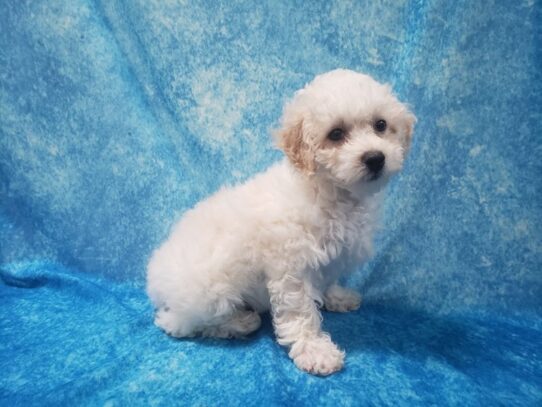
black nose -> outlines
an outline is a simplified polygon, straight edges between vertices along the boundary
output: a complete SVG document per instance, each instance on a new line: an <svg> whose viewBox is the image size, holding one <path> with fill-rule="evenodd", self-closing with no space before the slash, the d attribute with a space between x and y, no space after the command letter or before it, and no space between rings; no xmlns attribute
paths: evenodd
<svg viewBox="0 0 542 407"><path fill-rule="evenodd" d="M376 173L380 172L384 166L385 162L385 157L383 153L379 151L369 151L362 155L362 161L367 167L371 172Z"/></svg>

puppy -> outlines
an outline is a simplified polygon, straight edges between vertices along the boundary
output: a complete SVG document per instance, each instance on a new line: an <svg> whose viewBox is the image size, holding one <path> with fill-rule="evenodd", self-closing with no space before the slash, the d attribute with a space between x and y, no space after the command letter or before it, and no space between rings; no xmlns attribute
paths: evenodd
<svg viewBox="0 0 542 407"><path fill-rule="evenodd" d="M224 188L186 212L164 244L154 252L148 266L147 291L156 309L155 324L173 337L210 336L224 338L245 336L260 327L259 313L270 310L277 339L280 344L288 347L290 357L299 368L312 374L327 375L342 369L345 355L321 328L321 306L329 311L344 312L359 309L360 295L337 284L339 278L353 271L371 255L373 234L382 197L381 191L391 177L400 170L411 141L415 117L391 92L390 88L361 73L339 69L320 75L296 94L284 109L281 128L275 133L277 143L287 157L242 185Z"/></svg>

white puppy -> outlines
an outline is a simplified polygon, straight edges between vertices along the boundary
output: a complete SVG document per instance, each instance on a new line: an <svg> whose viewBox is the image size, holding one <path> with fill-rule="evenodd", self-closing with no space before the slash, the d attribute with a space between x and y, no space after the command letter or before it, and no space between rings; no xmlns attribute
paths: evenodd
<svg viewBox="0 0 542 407"><path fill-rule="evenodd" d="M361 297L355 292L337 285L338 278L352 271L371 255L373 234L383 188L391 176L400 170L409 147L415 118L393 95L389 87L378 83L369 76L346 70L335 70L319 76L297 93L284 110L281 127L276 133L277 144L288 157L242 185L222 189L184 214L166 242L153 254L148 267L147 291L156 308L155 324L174 337L206 336L223 337L244 336L260 326L260 313L270 309L278 342L289 347L289 355L299 368L314 374L326 375L342 369L344 354L321 329L321 305L330 311L343 312L358 309Z"/></svg>

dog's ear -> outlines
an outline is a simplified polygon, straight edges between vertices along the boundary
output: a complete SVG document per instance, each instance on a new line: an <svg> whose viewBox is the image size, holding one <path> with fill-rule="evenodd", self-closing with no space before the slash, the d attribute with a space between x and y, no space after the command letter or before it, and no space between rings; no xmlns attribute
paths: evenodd
<svg viewBox="0 0 542 407"><path fill-rule="evenodd" d="M414 114L407 110L405 122L406 130L406 142L405 140L406 148L409 149L410 147L414 130L414 125L416 124L417 120L417 119Z"/></svg>
<svg viewBox="0 0 542 407"><path fill-rule="evenodd" d="M304 135L303 120L301 119L290 125L283 125L283 127L275 132L275 138L278 147L283 150L286 155L294 166L306 174L311 176L315 171L314 153L307 142L304 139Z"/></svg>

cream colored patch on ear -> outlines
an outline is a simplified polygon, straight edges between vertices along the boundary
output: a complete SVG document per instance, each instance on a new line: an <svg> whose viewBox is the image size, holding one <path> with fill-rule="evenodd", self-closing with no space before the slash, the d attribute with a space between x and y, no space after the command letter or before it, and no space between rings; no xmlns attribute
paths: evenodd
<svg viewBox="0 0 542 407"><path fill-rule="evenodd" d="M303 121L301 120L293 126L281 129L277 131L275 136L276 138L277 146L282 149L294 166L303 172L308 175L314 174L315 170L314 152L313 152L308 143L305 142L303 138Z"/></svg>

